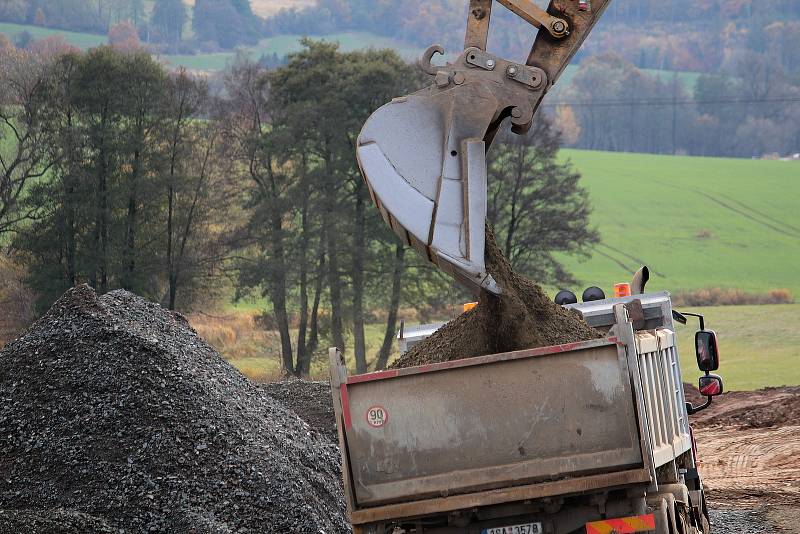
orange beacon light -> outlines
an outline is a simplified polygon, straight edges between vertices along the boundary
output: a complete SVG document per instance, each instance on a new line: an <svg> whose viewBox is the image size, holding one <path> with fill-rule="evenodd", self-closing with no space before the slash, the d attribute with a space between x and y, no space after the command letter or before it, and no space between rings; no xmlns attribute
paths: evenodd
<svg viewBox="0 0 800 534"><path fill-rule="evenodd" d="M631 287L630 283L620 283L614 285L614 295L616 298L627 297L631 296Z"/></svg>

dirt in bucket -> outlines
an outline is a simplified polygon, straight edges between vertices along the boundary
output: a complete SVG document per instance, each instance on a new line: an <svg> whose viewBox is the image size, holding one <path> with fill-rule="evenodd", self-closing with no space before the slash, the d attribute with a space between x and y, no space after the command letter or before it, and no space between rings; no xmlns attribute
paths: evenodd
<svg viewBox="0 0 800 534"><path fill-rule="evenodd" d="M553 302L537 284L514 272L498 245L492 230L487 223L485 258L487 270L502 288L502 293L499 297L485 291L481 295L477 306L448 323L427 339L419 343L392 364L390 368L402 368L539 347L557 345L599 338L601 334L586 323L579 312L567 310Z"/></svg>

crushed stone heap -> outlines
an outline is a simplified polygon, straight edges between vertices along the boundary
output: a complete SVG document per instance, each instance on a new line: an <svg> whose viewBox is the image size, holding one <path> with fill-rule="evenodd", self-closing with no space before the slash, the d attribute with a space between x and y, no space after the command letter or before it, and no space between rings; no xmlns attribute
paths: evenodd
<svg viewBox="0 0 800 534"><path fill-rule="evenodd" d="M338 432L333 408L330 382L298 380L293 379L279 382L260 384L262 388L271 396L281 401L283 405L293 411L315 430L338 447Z"/></svg>
<svg viewBox="0 0 800 534"><path fill-rule="evenodd" d="M338 448L233 368L191 329L184 318L121 290L98 298L91 288L85 285L68 291L25 335L0 351L0 524L0 532L114 532L239 533L349 532L341 489Z"/></svg>
<svg viewBox="0 0 800 534"><path fill-rule="evenodd" d="M600 337L600 333L588 326L579 313L569 311L554 303L539 286L514 272L497 244L492 230L487 223L485 257L487 270L495 278L504 293L499 297L483 291L478 306L451 321L427 339L417 344L392 364L391 368L402 368L498 353L583 341Z"/></svg>

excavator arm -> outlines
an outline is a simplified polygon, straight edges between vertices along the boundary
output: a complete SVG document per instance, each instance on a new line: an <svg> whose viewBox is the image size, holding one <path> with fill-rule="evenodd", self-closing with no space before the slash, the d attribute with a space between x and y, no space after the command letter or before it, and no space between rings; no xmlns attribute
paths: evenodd
<svg viewBox="0 0 800 534"><path fill-rule="evenodd" d="M506 60L486 51L493 0L471 0L464 50L456 60L443 66L434 66L432 56L445 53L440 45L431 46L420 59L420 68L433 77L433 84L413 94L396 99L377 110L366 122L357 142L357 158L373 200L385 220L400 238L441 269L474 291L486 290L496 295L503 291L485 268L484 251L487 196L487 175L486 154L501 124L508 118L513 132L523 134L529 130L539 105L591 31L610 0L554 0L545 12L529 0L496 0L540 30L525 65Z"/></svg>

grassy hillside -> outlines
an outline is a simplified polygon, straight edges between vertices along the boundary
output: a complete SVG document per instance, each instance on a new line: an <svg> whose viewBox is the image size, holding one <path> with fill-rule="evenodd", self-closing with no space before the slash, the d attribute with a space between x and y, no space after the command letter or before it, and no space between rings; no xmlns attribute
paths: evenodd
<svg viewBox="0 0 800 534"><path fill-rule="evenodd" d="M679 82L687 92L692 93L695 87L697 81L701 74L696 72L677 72ZM569 86L578 70L580 66L572 64L567 66L558 81L556 89L560 91ZM641 71L652 76L658 77L662 83L671 83L675 73L674 71L650 69L641 69ZM554 96L552 92L550 96Z"/></svg>
<svg viewBox="0 0 800 534"><path fill-rule="evenodd" d="M392 39L362 32L346 32L313 38L329 41L339 42L343 51L349 51L370 48L390 48L395 50L402 56L409 60L415 59L421 54L422 50ZM207 71L216 71L224 69L227 63L235 57L235 52L225 52L221 53L175 56L162 56L172 66L182 66L190 70ZM295 35L283 35L261 40L258 45L243 50L256 59L264 54L268 55L277 54L278 57L282 57L301 48L300 40L303 36Z"/></svg>
<svg viewBox="0 0 800 534"><path fill-rule="evenodd" d="M267 17L272 15L282 9L289 8L296 8L298 9L314 5L314 0L250 0L251 7L254 13L263 17ZM185 5L194 6L196 0L184 0Z"/></svg>
<svg viewBox="0 0 800 534"><path fill-rule="evenodd" d="M780 161L680 157L564 150L561 157L571 160L582 175L594 206L592 221L600 230L602 241L589 261L565 260L570 269L584 282L609 287L616 282L626 281L641 264L648 264L652 274L651 288L674 291L714 286L740 288L747 291L765 291L776 288L788 288L800 299L800 277L796 274L800 260L800 214L797 207L800 194L800 164Z"/></svg>
<svg viewBox="0 0 800 534"><path fill-rule="evenodd" d="M372 48L389 48L395 50L407 60L414 61L420 57L424 49L398 40L366 32L342 32L313 38L339 42L344 51ZM4 34L11 39L23 31L27 31L36 39L57 35L61 35L69 43L81 49L86 49L108 43L105 35L71 32L42 28L38 26L0 23L0 34ZM234 51L191 55L166 55L161 58L173 67L181 66L191 70L211 72L224 69L228 62L236 56ZM299 49L302 35L281 35L261 40L256 46L241 48L247 53L256 58L264 54L268 55L277 54L279 58ZM301 6L308 3L308 0L254 0L253 6L265 12L272 12L283 7ZM558 89L562 90L569 85L577 70L577 65L569 65L559 81ZM688 91L692 90L699 75L698 73L678 73L680 81ZM658 76L664 81L670 81L673 74L671 71L644 70L650 74ZM191 25L187 23L187 32L191 31Z"/></svg>
<svg viewBox="0 0 800 534"><path fill-rule="evenodd" d="M56 35L60 35L69 43L77 47L84 49L101 45L107 43L107 37L102 35L72 32L61 30L44 28L36 26L7 23L0 22L0 34L5 34L9 39L13 40L15 36L25 31L31 34L34 39L40 39Z"/></svg>
<svg viewBox="0 0 800 534"><path fill-rule="evenodd" d="M343 51L349 51L370 48L388 48L396 50L399 54L408 60L414 60L422 54L422 49L394 39L363 32L345 32L313 38L339 42ZM25 30L36 39L59 35L72 45L85 50L89 48L107 44L107 37L103 35L72 32L43 28L37 26L6 23L0 23L0 34L4 34L12 40ZM191 55L166 55L161 57L173 67L183 66L190 70L207 71L218 71L224 69L227 63L234 58L236 52L227 52ZM284 56L301 48L300 42L302 35L282 35L261 40L257 45L241 49L256 59L263 54Z"/></svg>
<svg viewBox="0 0 800 534"><path fill-rule="evenodd" d="M719 335L721 363L719 373L723 378L727 390L751 390L765 387L800 384L800 331L795 327L800 321L800 304L793 305L737 306L691 309L702 314L706 317L706 327L715 330ZM684 380L694 384L702 373L697 370L694 349L694 334L698 327L698 322L691 322L685 326L678 325L679 349Z"/></svg>

